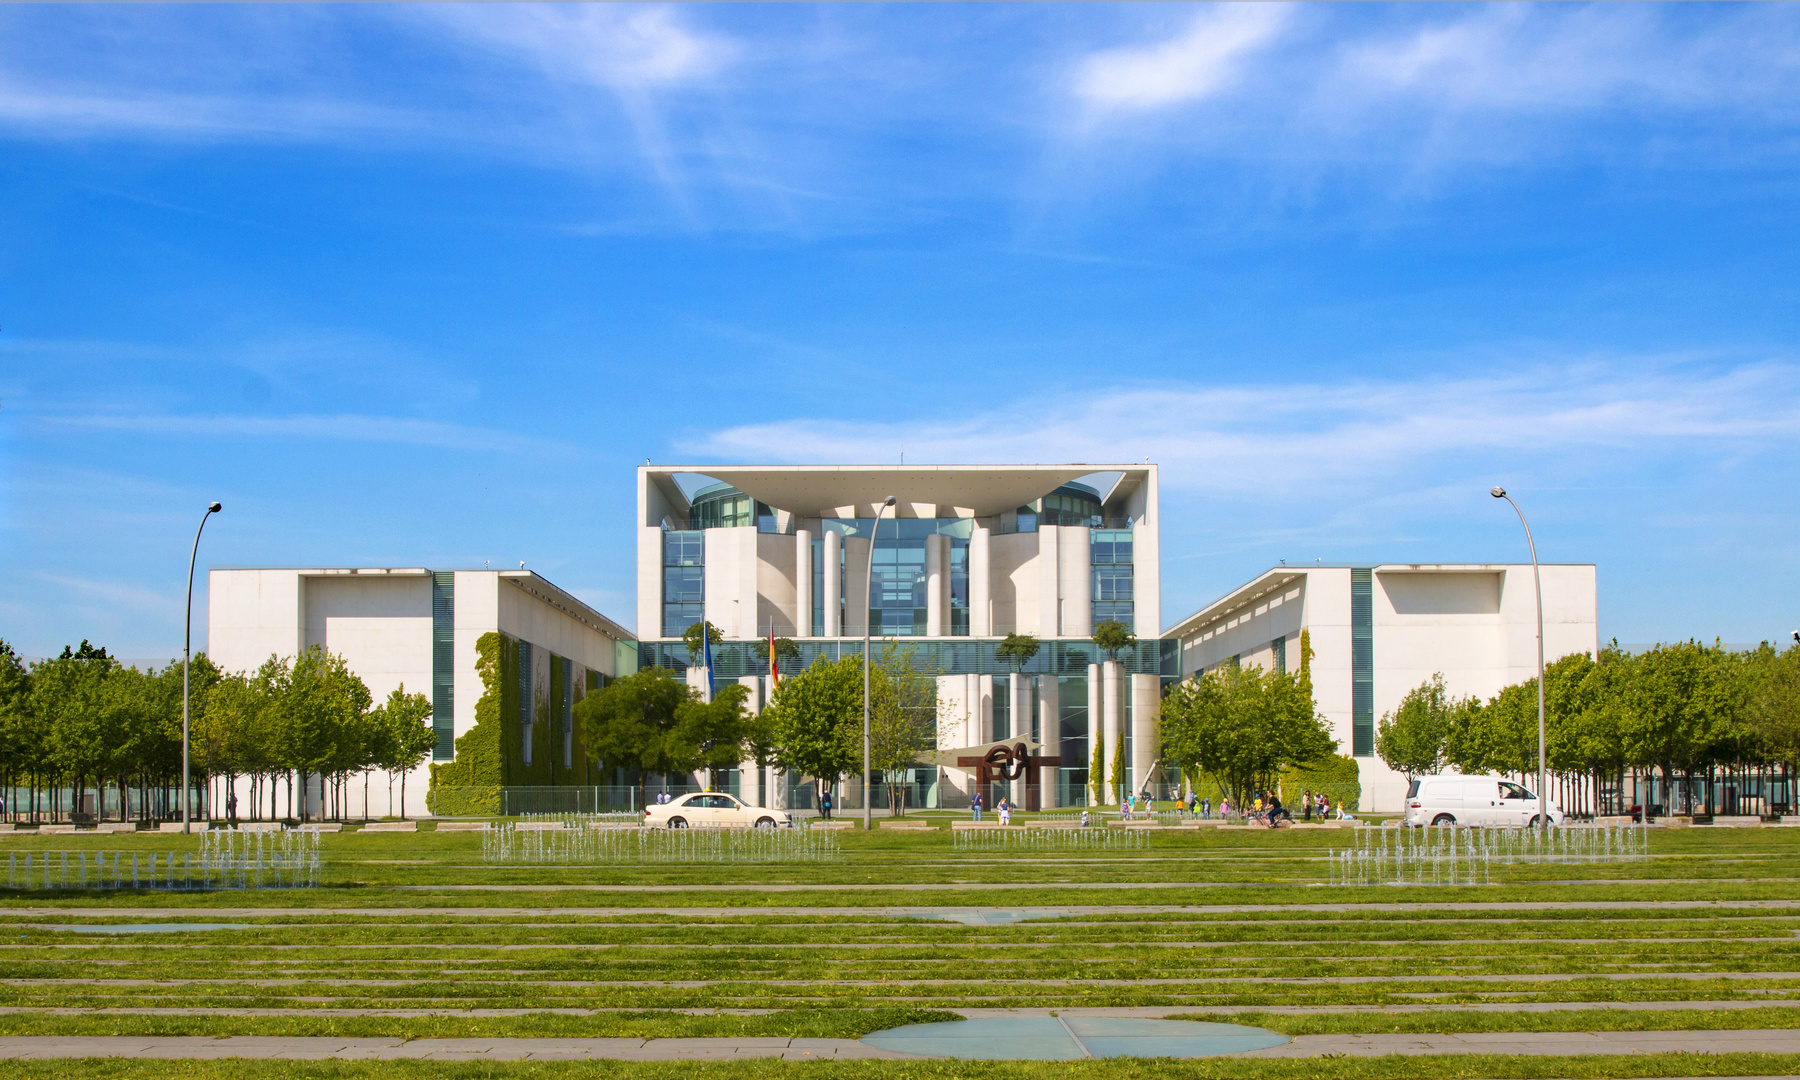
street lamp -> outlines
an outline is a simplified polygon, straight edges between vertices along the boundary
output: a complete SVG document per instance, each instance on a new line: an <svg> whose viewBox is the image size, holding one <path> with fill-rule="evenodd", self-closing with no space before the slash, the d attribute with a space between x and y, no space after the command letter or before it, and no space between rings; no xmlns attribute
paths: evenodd
<svg viewBox="0 0 1800 1080"><path fill-rule="evenodd" d="M183 678L182 759L182 817L184 834L191 830L190 735L190 692L192 584L199 540L207 520L213 513L222 512L222 503L213 500L209 505L197 529L191 554L187 582L187 596L185 612Z"/></svg>
<svg viewBox="0 0 1800 1080"><path fill-rule="evenodd" d="M1519 506L1507 493L1503 487L1494 486L1489 493L1497 499L1504 499L1513 506L1524 528L1531 554L1534 572L1534 591L1536 595L1538 671L1537 682L1538 712L1538 766L1537 793L1540 806L1539 822L1541 829L1549 826L1549 811L1546 781L1545 735L1544 628L1540 570L1529 526Z"/></svg>
<svg viewBox="0 0 1800 1080"><path fill-rule="evenodd" d="M872 569L881 514L886 508L895 506L896 498L891 495L885 498L875 517L871 533L865 583L865 637L863 655L864 694L863 699L863 772L862 795L865 833L872 831L872 808L870 798L872 779L870 676L871 625L874 606L872 591Z"/></svg>

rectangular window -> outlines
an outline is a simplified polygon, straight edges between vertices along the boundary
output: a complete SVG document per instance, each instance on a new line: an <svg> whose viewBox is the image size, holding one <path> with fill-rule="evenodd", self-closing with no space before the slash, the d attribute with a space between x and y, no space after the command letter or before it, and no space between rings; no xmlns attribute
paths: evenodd
<svg viewBox="0 0 1800 1080"><path fill-rule="evenodd" d="M559 712L559 718L562 736L562 746L563 768L573 769L573 727L572 708L574 692L574 666L572 662L562 658L562 695Z"/></svg>
<svg viewBox="0 0 1800 1080"><path fill-rule="evenodd" d="M1133 532L1128 529L1091 529L1090 536L1093 565L1129 564L1133 563Z"/></svg>
<svg viewBox="0 0 1800 1080"><path fill-rule="evenodd" d="M1129 631L1134 632L1134 611L1132 603L1104 602L1095 602L1092 606L1092 620L1095 625L1108 620L1118 621Z"/></svg>
<svg viewBox="0 0 1800 1080"><path fill-rule="evenodd" d="M433 760L452 760L454 752L453 690L454 684L454 572L433 572L432 577L432 724L436 740L432 754Z"/></svg>
<svg viewBox="0 0 1800 1080"><path fill-rule="evenodd" d="M1372 613L1372 569L1351 569L1351 624L1352 730L1353 756L1370 758L1374 752Z"/></svg>
<svg viewBox="0 0 1800 1080"><path fill-rule="evenodd" d="M1134 568L1128 565L1122 566L1109 565L1093 567L1093 600L1097 602L1129 602L1133 600L1133 592Z"/></svg>
<svg viewBox="0 0 1800 1080"><path fill-rule="evenodd" d="M664 532L663 610L662 637L679 637L692 625L704 619L704 534L697 530L672 530Z"/></svg>
<svg viewBox="0 0 1800 1080"><path fill-rule="evenodd" d="M1274 640L1271 644L1275 670L1279 674L1285 674L1287 669L1286 664L1286 638L1282 637Z"/></svg>
<svg viewBox="0 0 1800 1080"><path fill-rule="evenodd" d="M533 666L532 645L521 640L518 645L519 667L518 677L519 721L522 739L522 762L529 767L533 762L532 742L534 713L533 700Z"/></svg>
<svg viewBox="0 0 1800 1080"><path fill-rule="evenodd" d="M993 684L993 703L989 741L999 741L1010 737L1010 680L1003 676L995 676Z"/></svg>

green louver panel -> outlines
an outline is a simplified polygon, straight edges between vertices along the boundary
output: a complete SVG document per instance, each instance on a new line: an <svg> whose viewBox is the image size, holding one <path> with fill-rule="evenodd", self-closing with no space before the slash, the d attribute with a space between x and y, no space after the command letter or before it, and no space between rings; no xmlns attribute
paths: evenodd
<svg viewBox="0 0 1800 1080"><path fill-rule="evenodd" d="M432 577L432 726L437 739L432 755L435 760L449 760L453 757L454 743L453 708L454 572L433 572Z"/></svg>
<svg viewBox="0 0 1800 1080"><path fill-rule="evenodd" d="M1287 670L1286 653L1286 637L1274 639L1271 644L1275 668L1277 674L1285 674Z"/></svg>
<svg viewBox="0 0 1800 1080"><path fill-rule="evenodd" d="M1372 569L1351 569L1351 666L1352 686L1353 756L1369 757L1374 755L1375 727L1373 713L1372 583Z"/></svg>

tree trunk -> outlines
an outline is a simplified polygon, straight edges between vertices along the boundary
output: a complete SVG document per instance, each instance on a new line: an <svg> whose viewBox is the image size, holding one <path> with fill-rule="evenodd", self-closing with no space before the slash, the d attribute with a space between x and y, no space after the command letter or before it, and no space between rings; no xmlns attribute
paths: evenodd
<svg viewBox="0 0 1800 1080"><path fill-rule="evenodd" d="M401 781L401 820L407 820L405 802L406 771L401 771Z"/></svg>

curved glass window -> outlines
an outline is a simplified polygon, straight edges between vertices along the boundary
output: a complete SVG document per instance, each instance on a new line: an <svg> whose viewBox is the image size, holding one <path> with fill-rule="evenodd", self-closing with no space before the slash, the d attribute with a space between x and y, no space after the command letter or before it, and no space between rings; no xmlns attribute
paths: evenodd
<svg viewBox="0 0 1800 1080"><path fill-rule="evenodd" d="M690 527L697 530L758 525L758 517L772 517L772 510L729 484L715 483L696 492L690 502Z"/></svg>
<svg viewBox="0 0 1800 1080"><path fill-rule="evenodd" d="M1073 483L1063 485L1050 494L1043 497L1039 514L1039 525L1085 526L1101 524L1102 504L1098 493L1085 485Z"/></svg>

